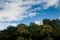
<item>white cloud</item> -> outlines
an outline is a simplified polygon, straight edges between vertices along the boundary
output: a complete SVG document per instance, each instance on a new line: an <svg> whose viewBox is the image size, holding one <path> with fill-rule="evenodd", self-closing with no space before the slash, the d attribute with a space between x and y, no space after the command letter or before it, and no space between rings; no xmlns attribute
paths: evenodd
<svg viewBox="0 0 60 40"><path fill-rule="evenodd" d="M29 16L31 17L36 15L36 13L30 13Z"/></svg>
<svg viewBox="0 0 60 40"><path fill-rule="evenodd" d="M37 24L40 25L40 21L38 20L34 22Z"/></svg>
<svg viewBox="0 0 60 40"><path fill-rule="evenodd" d="M32 11L36 12L37 10L41 11L39 10L48 9L50 7L58 8L59 4L59 0L38 0L41 2L36 4L35 4L31 7L29 11L32 12ZM35 8L32 7L36 6L35 7Z"/></svg>
<svg viewBox="0 0 60 40"><path fill-rule="evenodd" d="M20 23L0 23L0 30L5 29L6 29L6 27L13 25L14 26L18 26L16 25Z"/></svg>
<svg viewBox="0 0 60 40"><path fill-rule="evenodd" d="M27 17L24 15L28 13L25 13L26 11L31 5L36 4L37 4L36 0L35 2L31 0L28 1L28 0L26 2L22 2L22 0L12 0L14 1L10 0L8 0L12 2L10 3L5 2L7 3L5 3L4 8L1 12L0 10L0 22L7 21L13 21L18 20L22 20ZM31 14L28 14L30 17L31 15L32 14L32 16L34 16L34 14L31 13ZM22 8L22 5L29 5L27 6L23 6ZM3 18L6 18L4 21Z"/></svg>
<svg viewBox="0 0 60 40"><path fill-rule="evenodd" d="M2 29L6 28L2 26L7 26L8 24L11 25L9 24L13 25L13 22L12 24L10 23L3 23L7 21L9 21L7 22L16 21L21 20L19 21L23 20L23 19L31 16L31 17L36 15L33 13L29 13L29 15L26 11L32 4L33 3L34 5L33 1L28 2L30 1L24 2L21 1L23 0L7 0L12 2L11 3L5 2L0 4L3 4L4 8L3 6L3 10L0 11L0 29ZM27 6L21 6L23 5L29 5ZM27 16L25 15L28 14ZM35 3L37 3L36 1ZM14 25L15 25L15 24L14 23ZM2 28L2 27L3 27L4 28Z"/></svg>
<svg viewBox="0 0 60 40"><path fill-rule="evenodd" d="M26 1L23 1L23 0L6 0L6 1L5 0L2 0L0 1L1 4L0 4L0 7L3 7L3 9L2 10L0 10L0 29L3 29L7 27L3 27L3 26L7 26L9 24L13 25L14 24L15 25L13 22L12 24L11 23L3 23L5 22L8 21L8 22L11 22L11 21L17 21L20 20L20 21L23 20L24 18L27 18L27 17L32 17L32 16L35 16L37 13L30 13L30 12L26 11L27 9L29 9L32 5L35 5L35 4L45 3L46 2L46 4L44 5L44 8L47 8L51 6L56 5L57 6L58 5L58 0L26 0ZM39 9L39 7L34 10ZM39 21L35 23L39 23ZM9 3L8 1L10 1ZM2 26L2 25L4 25ZM5 2L4 1L5 1ZM41 10L41 9L40 9Z"/></svg>
<svg viewBox="0 0 60 40"><path fill-rule="evenodd" d="M47 0L45 6L45 8L50 8L48 7L52 6L58 7L58 4L59 0Z"/></svg>

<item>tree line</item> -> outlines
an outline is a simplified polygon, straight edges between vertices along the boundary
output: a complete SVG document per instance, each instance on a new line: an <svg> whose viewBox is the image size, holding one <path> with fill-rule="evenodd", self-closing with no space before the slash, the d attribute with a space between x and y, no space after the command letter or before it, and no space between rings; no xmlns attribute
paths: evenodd
<svg viewBox="0 0 60 40"><path fill-rule="evenodd" d="M60 20L58 19L54 19L52 20L48 19L44 19L43 21L43 25L38 25L32 22L31 22L28 27L27 25L20 23L22 24L18 24L16 27L12 26L7 27L7 29L1 30L0 31L0 40L60 40Z"/></svg>

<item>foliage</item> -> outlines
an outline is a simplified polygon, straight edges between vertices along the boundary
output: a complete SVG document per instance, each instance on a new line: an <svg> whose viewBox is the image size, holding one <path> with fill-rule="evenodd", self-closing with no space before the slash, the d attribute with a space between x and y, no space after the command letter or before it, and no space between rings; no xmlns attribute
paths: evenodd
<svg viewBox="0 0 60 40"><path fill-rule="evenodd" d="M32 22L31 22L29 26L28 26L24 24L19 24L15 27L16 26L10 26L6 28L8 29L0 30L0 40L60 40L60 20L58 19L54 19L52 20L48 19L44 19L43 21L43 25L38 25Z"/></svg>

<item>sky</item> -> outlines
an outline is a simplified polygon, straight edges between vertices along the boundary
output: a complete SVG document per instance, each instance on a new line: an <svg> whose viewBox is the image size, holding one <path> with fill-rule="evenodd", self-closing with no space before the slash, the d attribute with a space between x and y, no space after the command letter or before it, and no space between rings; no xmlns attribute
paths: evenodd
<svg viewBox="0 0 60 40"><path fill-rule="evenodd" d="M40 20L42 19L42 20L46 18L49 19L55 19L59 18L60 20L60 2L59 4L60 0L0 0L0 30L2 30L11 25L16 26L18 26L16 25L22 23L28 25L29 25L30 22L36 22L34 23L39 24Z"/></svg>

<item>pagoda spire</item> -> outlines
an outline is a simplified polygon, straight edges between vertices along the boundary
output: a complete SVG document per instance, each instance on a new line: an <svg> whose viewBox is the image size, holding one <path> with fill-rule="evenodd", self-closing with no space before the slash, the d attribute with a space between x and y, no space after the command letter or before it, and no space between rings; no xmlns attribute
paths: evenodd
<svg viewBox="0 0 60 40"><path fill-rule="evenodd" d="M43 22L44 21L40 20L40 26L43 25Z"/></svg>

